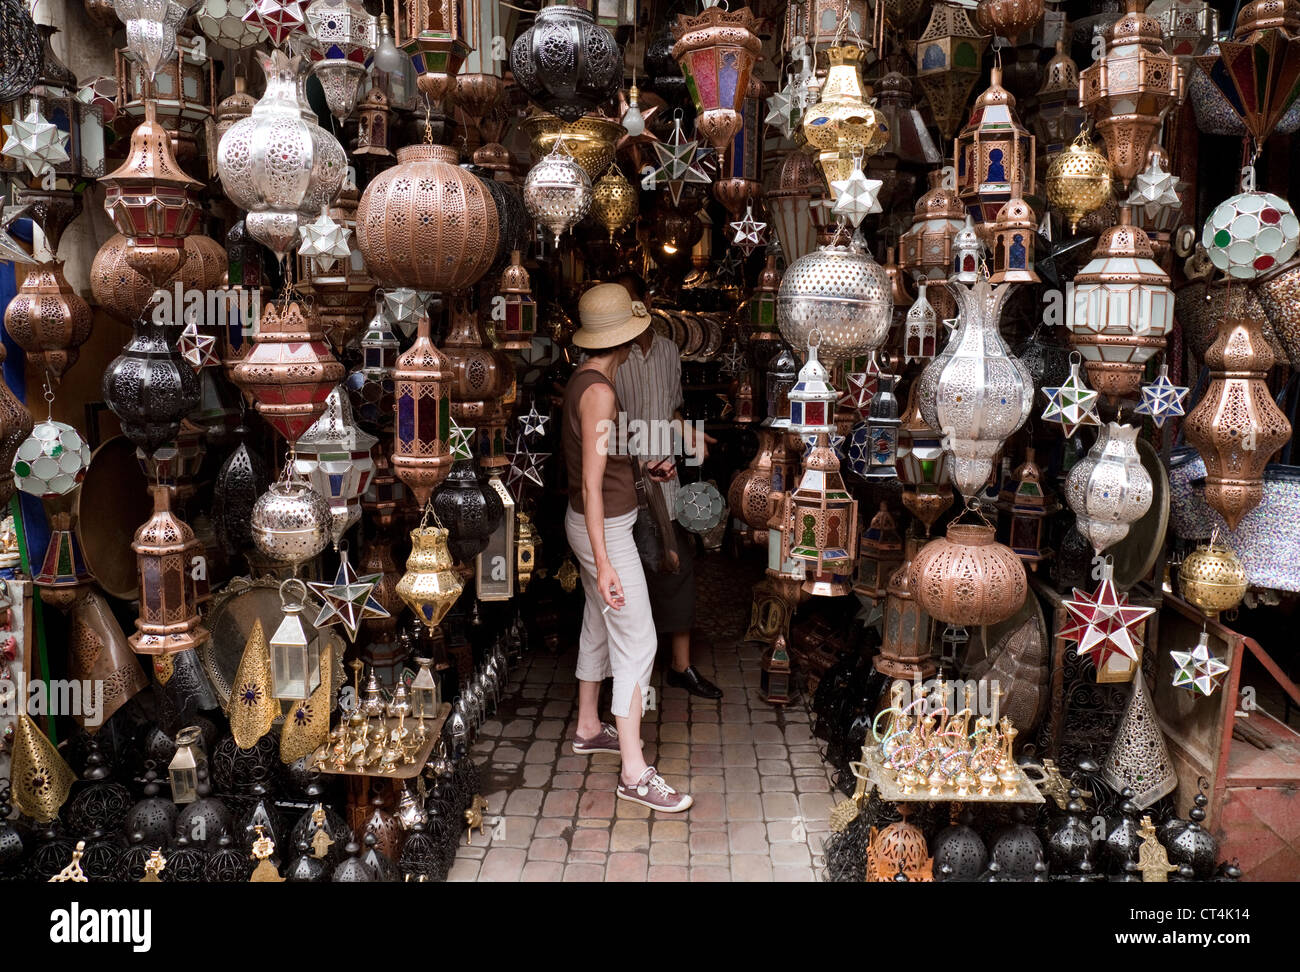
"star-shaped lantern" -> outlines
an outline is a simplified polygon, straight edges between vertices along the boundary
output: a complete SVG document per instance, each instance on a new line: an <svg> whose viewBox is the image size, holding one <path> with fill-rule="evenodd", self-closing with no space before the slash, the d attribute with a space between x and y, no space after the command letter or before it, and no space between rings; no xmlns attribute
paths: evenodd
<svg viewBox="0 0 1300 972"><path fill-rule="evenodd" d="M847 390L838 403L855 411L860 419L865 419L877 390L880 376L884 373L877 355L873 350L864 371L848 373L847 378Z"/></svg>
<svg viewBox="0 0 1300 972"><path fill-rule="evenodd" d="M265 29L273 42L279 47L290 34L305 30L305 14L301 0L256 0L242 17L244 22L258 25Z"/></svg>
<svg viewBox="0 0 1300 972"><path fill-rule="evenodd" d="M751 206L747 205L746 213L743 219L728 224L733 233L733 244L742 250L747 257L756 249L764 244L764 238L767 228L767 223L754 220Z"/></svg>
<svg viewBox="0 0 1300 972"><path fill-rule="evenodd" d="M1042 388L1049 404L1041 416L1044 421L1062 424L1066 436L1073 436L1080 427L1100 425L1100 419L1096 411L1098 393L1089 389L1082 375L1081 366L1082 359L1078 352L1072 352L1070 358L1070 374L1061 386Z"/></svg>
<svg viewBox="0 0 1300 972"><path fill-rule="evenodd" d="M26 117L21 119L16 118L9 124L2 126L6 137L2 154L24 165L34 178L42 176L46 170L55 165L70 160L67 150L69 135L44 118L34 102Z"/></svg>
<svg viewBox="0 0 1300 972"><path fill-rule="evenodd" d="M1171 651L1170 655L1176 667L1172 683L1174 687L1185 688L1190 691L1207 697L1213 694L1219 687L1230 666L1212 654L1208 642L1208 633L1203 631L1195 648L1191 652Z"/></svg>
<svg viewBox="0 0 1300 972"><path fill-rule="evenodd" d="M832 210L834 215L847 218L853 227L857 228L868 214L882 213L882 207L877 197L883 186L883 181L866 178L860 166L856 164L848 179L831 181L834 200Z"/></svg>
<svg viewBox="0 0 1300 972"><path fill-rule="evenodd" d="M848 461L845 449L846 436L830 433L828 436L831 447L842 464ZM806 462L816 444L818 436L814 434L801 435L804 448L801 459Z"/></svg>
<svg viewBox="0 0 1300 972"><path fill-rule="evenodd" d="M800 110L798 85L793 74L787 80L785 86L766 100L768 111L764 119L765 123L778 129L784 138L789 138L799 125Z"/></svg>
<svg viewBox="0 0 1300 972"><path fill-rule="evenodd" d="M720 357L720 373L729 377L736 377L746 370L745 354L734 337L729 347Z"/></svg>
<svg viewBox="0 0 1300 972"><path fill-rule="evenodd" d="M744 261L734 250L728 249L718 262L715 271L715 280L720 285L738 286L742 275Z"/></svg>
<svg viewBox="0 0 1300 972"><path fill-rule="evenodd" d="M516 486L516 499L520 498L519 490L524 489L524 482L531 482L539 487L543 487L542 469L551 453L531 452L521 441L517 446L517 451L510 455L510 466L507 478L507 486Z"/></svg>
<svg viewBox="0 0 1300 972"><path fill-rule="evenodd" d="M1072 597L1061 601L1068 613L1068 620L1059 633L1060 637L1076 642L1078 656L1090 655L1100 671L1112 655L1119 654L1132 661L1138 661L1142 642L1134 627L1156 612L1154 608L1130 605L1126 594L1119 593L1113 581L1113 566L1106 562L1102 568L1102 578L1096 590L1090 594L1075 588Z"/></svg>
<svg viewBox="0 0 1300 972"><path fill-rule="evenodd" d="M1185 184L1175 176L1165 171L1159 159L1152 159L1145 171L1137 175L1133 181L1131 193L1124 203L1136 211L1140 210L1148 221L1157 219L1168 207L1181 207L1180 191L1185 188Z"/></svg>
<svg viewBox="0 0 1300 972"><path fill-rule="evenodd" d="M3 210L3 214L0 218L0 261L9 261L18 264L34 264L39 262L15 240L9 235L9 227L15 220L28 216L32 207L28 204L6 206Z"/></svg>
<svg viewBox="0 0 1300 972"><path fill-rule="evenodd" d="M875 628L880 631L883 627L884 614L881 603L875 598L860 593L856 595L859 601L860 607L853 620L863 622L864 627Z"/></svg>
<svg viewBox="0 0 1300 972"><path fill-rule="evenodd" d="M299 248L299 253L302 257L313 259L318 270L324 274L335 261L351 259L351 251L349 243L350 230L333 220L323 207L320 216L313 222L300 227L301 242Z"/></svg>
<svg viewBox="0 0 1300 972"><path fill-rule="evenodd" d="M182 357L195 371L221 364L221 359L215 336L201 333L198 329L197 321L188 321L182 330L177 342L177 347Z"/></svg>
<svg viewBox="0 0 1300 972"><path fill-rule="evenodd" d="M526 439L535 436L545 436L545 425L550 420L550 416L540 414L536 409L535 402L532 402L528 413L519 417L522 437Z"/></svg>
<svg viewBox="0 0 1300 972"><path fill-rule="evenodd" d="M459 426L453 417L449 417L448 447L454 460L472 459L471 439L474 429Z"/></svg>
<svg viewBox="0 0 1300 972"><path fill-rule="evenodd" d="M674 129L668 142L656 142L652 144L659 161L659 167L653 174L655 186L667 186L674 206L679 205L682 192L687 183L708 184L711 180L700 166L701 152L698 140L686 141L680 117L674 118Z"/></svg>
<svg viewBox="0 0 1300 972"><path fill-rule="evenodd" d="M381 573L358 576L352 568L344 549L333 584L322 582L308 582L310 588L324 603L315 623L316 627L341 623L347 632L350 641L355 641L361 622L367 618L386 618L390 614L373 596L374 589L383 577Z"/></svg>
<svg viewBox="0 0 1300 972"><path fill-rule="evenodd" d="M1154 381L1142 387L1140 403L1135 408L1135 413L1149 416L1157 427L1161 428L1169 418L1186 415L1183 403L1189 392L1189 388L1174 385L1168 376L1167 364L1162 363L1159 373Z"/></svg>

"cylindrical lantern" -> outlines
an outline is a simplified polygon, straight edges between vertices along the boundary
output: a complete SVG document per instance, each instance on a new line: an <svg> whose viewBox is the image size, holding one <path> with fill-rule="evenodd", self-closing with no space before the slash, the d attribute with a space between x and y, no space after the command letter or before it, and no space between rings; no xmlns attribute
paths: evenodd
<svg viewBox="0 0 1300 972"><path fill-rule="evenodd" d="M449 360L433 344L429 335L429 318L423 314L419 320L416 340L410 349L398 358L393 375L397 405L397 416L392 464L397 475L413 493L420 507L427 505L434 490L446 477L453 462L449 446L451 413L450 388L454 377Z"/></svg>
<svg viewBox="0 0 1300 972"><path fill-rule="evenodd" d="M197 610L198 598L195 580L195 560L201 555L201 546L190 527L171 512L171 489L165 486L153 486L154 512L152 517L136 531L132 544L137 557L140 583L140 612L136 622L137 631L127 638L134 652L147 655L171 654L195 648L205 642L208 636Z"/></svg>

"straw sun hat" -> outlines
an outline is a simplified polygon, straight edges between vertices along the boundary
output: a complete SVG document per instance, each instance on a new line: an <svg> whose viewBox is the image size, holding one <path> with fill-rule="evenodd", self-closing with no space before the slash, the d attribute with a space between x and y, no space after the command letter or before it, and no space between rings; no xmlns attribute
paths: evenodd
<svg viewBox="0 0 1300 972"><path fill-rule="evenodd" d="M649 312L642 302L633 300L624 286L616 283L599 283L585 292L579 302L580 327L574 335L572 343L579 347L596 350L614 347L639 336L651 322Z"/></svg>

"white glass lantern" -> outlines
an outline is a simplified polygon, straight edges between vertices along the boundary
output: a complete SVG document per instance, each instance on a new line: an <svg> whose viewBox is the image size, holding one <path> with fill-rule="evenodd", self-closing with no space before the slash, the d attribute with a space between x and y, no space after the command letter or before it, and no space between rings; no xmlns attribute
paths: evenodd
<svg viewBox="0 0 1300 972"><path fill-rule="evenodd" d="M412 680L410 687L411 705L411 715L420 720L436 718L441 705L439 682L432 672L432 658L416 658L419 670Z"/></svg>
<svg viewBox="0 0 1300 972"><path fill-rule="evenodd" d="M320 659L322 639L315 629L304 626L301 615L307 596L307 585L295 577L281 584L280 595L284 616L269 642L271 663L272 693L276 699L307 700L321 683Z"/></svg>
<svg viewBox="0 0 1300 972"><path fill-rule="evenodd" d="M476 592L479 599L485 601L503 601L511 599L515 593L516 525L516 504L509 490L502 481L503 469L498 468L490 472L486 486L496 492L505 510L500 522L489 538L487 545L475 558Z"/></svg>
<svg viewBox="0 0 1300 972"><path fill-rule="evenodd" d="M830 383L828 371L818 358L818 336L815 332L808 345L808 357L787 397L790 409L789 430L800 435L813 435L835 432L835 406L840 395Z"/></svg>
<svg viewBox="0 0 1300 972"><path fill-rule="evenodd" d="M202 729L192 726L181 730L176 737L176 751L168 767L168 772L173 803L180 805L194 802L197 798L198 770L206 761L202 748Z"/></svg>
<svg viewBox="0 0 1300 972"><path fill-rule="evenodd" d="M343 384L338 384L330 391L322 415L295 443L295 470L310 481L312 489L324 497L329 506L332 541L337 545L345 533L361 516L361 499L374 472L372 449L379 440L356 425L350 399Z"/></svg>

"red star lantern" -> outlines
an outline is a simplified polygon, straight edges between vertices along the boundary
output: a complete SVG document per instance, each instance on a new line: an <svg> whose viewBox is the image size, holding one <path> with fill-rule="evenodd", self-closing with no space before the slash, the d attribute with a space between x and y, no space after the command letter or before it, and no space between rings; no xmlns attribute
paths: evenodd
<svg viewBox="0 0 1300 972"><path fill-rule="evenodd" d="M848 373L847 378L847 390L839 401L840 405L854 410L860 419L866 419L872 401L877 391L880 377L884 372L877 355L873 352L864 371Z"/></svg>
<svg viewBox="0 0 1300 972"><path fill-rule="evenodd" d="M304 4L299 0L257 0L248 9L242 18L244 22L255 24L265 29L275 45L282 45L285 39L292 33L305 30L305 21Z"/></svg>
<svg viewBox="0 0 1300 972"><path fill-rule="evenodd" d="M1077 643L1076 651L1079 656L1090 655L1100 671L1112 655L1119 654L1133 661L1138 661L1142 642L1135 627L1156 612L1154 608L1130 605L1126 594L1118 592L1113 580L1113 566L1108 563L1103 566L1100 583L1092 595L1075 588L1072 597L1062 600L1070 618L1058 634L1062 637Z"/></svg>

